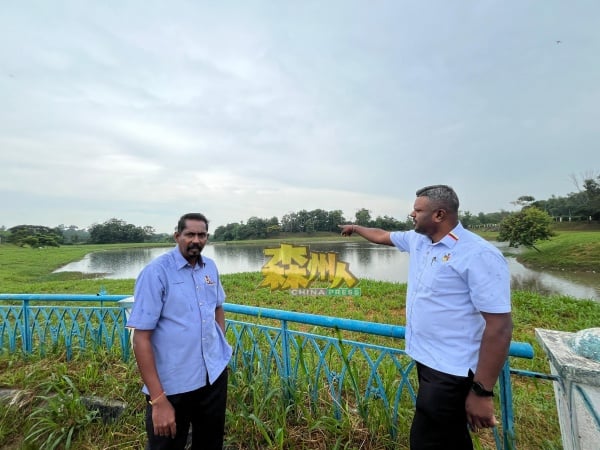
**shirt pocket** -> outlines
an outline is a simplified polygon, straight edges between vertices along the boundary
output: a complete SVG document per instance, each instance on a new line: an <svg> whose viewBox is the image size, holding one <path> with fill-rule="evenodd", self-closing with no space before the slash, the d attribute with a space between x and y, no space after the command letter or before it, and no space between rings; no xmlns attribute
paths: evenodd
<svg viewBox="0 0 600 450"><path fill-rule="evenodd" d="M432 291L435 293L447 295L468 294L468 286L450 263L440 263L436 269L436 273L432 281Z"/></svg>
<svg viewBox="0 0 600 450"><path fill-rule="evenodd" d="M170 316L178 316L182 320L192 317L193 313L197 311L195 304L195 295L194 295L192 283L187 283L183 280L176 279L169 282L169 295L166 296L165 305L165 312Z"/></svg>
<svg viewBox="0 0 600 450"><path fill-rule="evenodd" d="M219 292L218 286L215 282L211 284L204 284L202 288L204 292L203 301L206 307L213 310L217 307Z"/></svg>

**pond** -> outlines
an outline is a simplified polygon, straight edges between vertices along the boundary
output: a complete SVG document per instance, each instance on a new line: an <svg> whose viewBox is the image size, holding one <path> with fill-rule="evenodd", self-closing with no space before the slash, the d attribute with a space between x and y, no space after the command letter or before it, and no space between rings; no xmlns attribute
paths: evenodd
<svg viewBox="0 0 600 450"><path fill-rule="evenodd" d="M338 259L349 264L349 270L358 278L405 283L408 275L408 255L392 247L381 246L365 242L344 242L310 243L309 250L316 252L338 252ZM530 290L545 295L558 294L583 299L591 299L600 301L600 275L593 273L573 273L561 271L537 270L528 269L517 261L513 255L507 257L512 277L512 289ZM102 278L119 279L135 278L146 264L154 258L170 250L168 247L103 251L88 254L82 260L71 263L57 270L99 274ZM268 258L263 253L265 245L230 244L226 245L207 245L202 254L215 260L221 274L259 271Z"/></svg>

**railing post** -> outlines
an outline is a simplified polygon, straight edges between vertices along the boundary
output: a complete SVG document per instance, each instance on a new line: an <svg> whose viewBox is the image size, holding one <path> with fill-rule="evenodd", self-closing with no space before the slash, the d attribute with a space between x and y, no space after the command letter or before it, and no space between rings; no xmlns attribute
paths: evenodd
<svg viewBox="0 0 600 450"><path fill-rule="evenodd" d="M129 316L134 300L135 299L131 296L123 299L118 302L121 307L121 312L123 320L122 334L121 341L122 342L123 358L124 361L128 361L130 356L130 350L132 347L132 339L131 341L132 332L126 326Z"/></svg>
<svg viewBox="0 0 600 450"><path fill-rule="evenodd" d="M499 377L499 392L501 407L503 438L503 446L504 450L515 450L516 448L514 429L514 416L512 407L513 403L509 361L507 359L503 367Z"/></svg>
<svg viewBox="0 0 600 450"><path fill-rule="evenodd" d="M100 321L97 332L98 334L96 339L96 343L97 347L101 347L102 343L104 328L104 296L108 294L104 287L105 286L101 286L100 290L97 295L100 297Z"/></svg>
<svg viewBox="0 0 600 450"><path fill-rule="evenodd" d="M121 311L123 319L122 336L121 340L123 360L126 362L129 360L131 343L130 332L126 326L127 320L127 316L125 307Z"/></svg>
<svg viewBox="0 0 600 450"><path fill-rule="evenodd" d="M282 368L283 370L282 379L284 383L285 394L285 398L289 401L292 397L291 386L291 358L289 346L288 321L283 319L281 323L282 341Z"/></svg>
<svg viewBox="0 0 600 450"><path fill-rule="evenodd" d="M24 300L23 303L23 347L26 354L30 354L32 350L32 340L30 328L29 323L30 319L29 318L29 300Z"/></svg>

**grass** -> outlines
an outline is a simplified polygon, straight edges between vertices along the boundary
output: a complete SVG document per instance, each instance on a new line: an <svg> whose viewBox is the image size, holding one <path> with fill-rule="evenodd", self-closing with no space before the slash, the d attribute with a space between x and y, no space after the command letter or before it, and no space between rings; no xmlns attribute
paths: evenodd
<svg viewBox="0 0 600 450"><path fill-rule="evenodd" d="M536 246L540 251L527 251L518 258L519 261L525 264L545 269L561 269L573 271L591 271L600 272L600 232L559 232L550 240L537 243Z"/></svg>
<svg viewBox="0 0 600 450"><path fill-rule="evenodd" d="M585 271L600 273L600 229L589 231L590 227L585 227L584 231L576 230L570 230L565 227L554 226L555 235L549 240L536 242L536 247L540 250L521 248L516 257L519 262L532 268L547 269L557 269L575 272ZM488 240L496 240L498 231L477 231L478 234Z"/></svg>
<svg viewBox="0 0 600 450"><path fill-rule="evenodd" d="M76 353L74 359L67 362L65 353L58 349L44 358L34 355L8 354L0 348L0 387L20 389L24 392L19 409L0 402L0 448L11 450L29 450L47 448L60 437L60 448L65 448L69 438L71 447L84 450L107 449L142 449L145 438L143 418L144 402L140 390L140 381L134 361L122 362L120 356L103 351L93 353ZM267 384L253 382L246 372L231 373L226 428L228 449L351 449L380 450L407 447L405 430L413 411L404 411L400 421L404 427L398 442L392 442L385 431L367 426L361 415L365 405L354 405L349 397L339 419L331 417L331 404L326 392L320 392L318 404L311 401L311 387L300 384L291 401L285 398L276 379ZM362 296L337 299L322 297L291 297L285 293L255 288L262 281L259 273L223 275L223 283L230 302L393 324L404 324L405 284L361 280ZM124 246L67 246L56 249L29 249L0 245L0 293L96 293L105 288L110 294L131 294L134 281L87 278L81 273L51 273L55 269L92 251L101 251ZM535 328L575 331L596 326L600 321L600 303L557 296L546 296L516 290L513 294L514 340L532 344L536 355L533 360L513 359L510 366L525 370L550 373L546 357L535 338ZM548 381L512 376L517 447L521 450L560 449L561 441L552 383ZM561 232L555 240L540 246L547 261L570 261L571 268L582 266L574 259L579 258L591 267L599 267L600 253L594 234ZM81 395L96 395L127 402L128 411L114 423L106 424L76 408ZM495 448L491 434L487 431L477 437L477 446L487 449ZM369 414L381 414L379 423L385 423L385 411L372 407ZM381 338L372 342L389 345L403 345L390 339ZM569 257L573 248L580 248L575 258Z"/></svg>

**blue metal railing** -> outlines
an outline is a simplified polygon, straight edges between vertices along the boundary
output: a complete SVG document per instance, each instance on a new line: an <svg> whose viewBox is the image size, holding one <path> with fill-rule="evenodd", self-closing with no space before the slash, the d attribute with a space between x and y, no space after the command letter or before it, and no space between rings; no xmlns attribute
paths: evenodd
<svg viewBox="0 0 600 450"><path fill-rule="evenodd" d="M0 351L4 350L8 343L8 352L14 352L20 347L24 353L31 353L35 346L43 353L48 346L65 345L67 356L70 360L74 348L85 349L88 345L103 346L110 349L119 344L125 360L129 359L129 332L124 326L126 319L126 308L117 306L104 306L107 302L113 305L117 301L128 297L123 295L101 295L21 294L0 294L0 301L21 303L13 306L0 305ZM73 307L52 305L44 306L56 302L68 302L99 303L100 306Z"/></svg>
<svg viewBox="0 0 600 450"><path fill-rule="evenodd" d="M321 388L326 388L333 402L334 414L339 418L342 404L352 395L359 411L365 414L373 402L381 402L385 411L390 411L390 434L395 438L399 415L407 405L414 406L416 379L413 360L393 344L393 339L403 339L405 329L401 326L226 303L225 309L228 313L227 336L234 350L231 366L234 371L239 368L250 369L251 376L262 376L264 380L278 379L289 398L293 397L295 385L300 382L311 387L311 394L315 402ZM68 359L76 349L84 350L90 346L120 349L124 361L130 358L130 332L125 326L132 298L126 295L0 294L0 302L11 303L0 305L0 352L44 352L48 346L65 345ZM555 379L551 375L511 369L508 359L499 378L499 396L503 430L494 430L497 449L515 449L515 439L511 374L548 379ZM508 356L533 359L533 347L528 343L512 342ZM361 341L342 339L341 331L357 333ZM238 320L238 316L255 317L256 324ZM90 306L65 306L61 304L71 302L86 303ZM308 327L320 327L320 334L305 329ZM373 344L372 340L382 340L387 345Z"/></svg>

